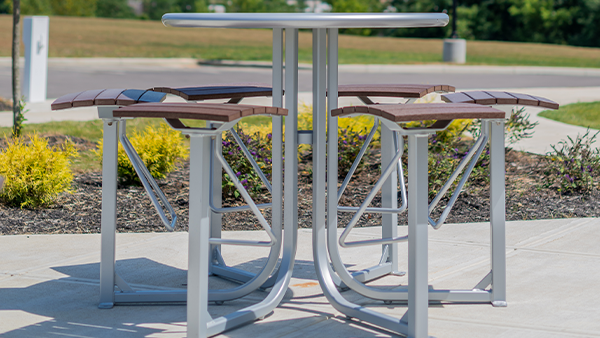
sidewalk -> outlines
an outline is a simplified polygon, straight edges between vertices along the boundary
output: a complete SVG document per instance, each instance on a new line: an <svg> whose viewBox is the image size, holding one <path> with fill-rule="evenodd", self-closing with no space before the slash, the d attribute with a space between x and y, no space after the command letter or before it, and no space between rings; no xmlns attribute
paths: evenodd
<svg viewBox="0 0 600 338"><path fill-rule="evenodd" d="M507 222L508 308L498 308L481 304L431 304L429 310L429 334L438 338L535 337L600 337L600 247L596 244L600 235L600 218ZM118 306L110 310L97 309L98 295L100 236L96 235L33 235L29 236L0 236L0 291L0 337L13 338L68 336L73 337L184 337L186 328L185 306ZM312 266L311 229L301 229L294 277L284 303L265 319L224 334L219 337L330 337L396 337L375 327L354 322L349 326L344 316L334 310L323 297ZM117 268L122 277L140 289L181 288L186 281L187 233L117 234ZM472 288L489 270L489 223L472 223L468 224L449 224L436 231L429 230L429 282L436 288ZM261 265L264 250L227 246L222 253L230 265L254 271ZM379 246L341 250L350 270L357 270L377 263L381 252ZM265 293L257 292L240 300L209 306L210 315L217 316L263 298ZM406 305L387 306L380 302L369 301L350 291L343 294L351 300L371 305L379 311L399 317L406 311ZM381 235L380 227L354 229L351 235L358 239L374 238ZM264 234L257 232L224 232L226 237L250 239ZM393 277L378 280L375 284L407 284L407 277ZM407 243L400 243L400 266L406 270ZM211 280L212 286L227 284L219 280Z"/></svg>

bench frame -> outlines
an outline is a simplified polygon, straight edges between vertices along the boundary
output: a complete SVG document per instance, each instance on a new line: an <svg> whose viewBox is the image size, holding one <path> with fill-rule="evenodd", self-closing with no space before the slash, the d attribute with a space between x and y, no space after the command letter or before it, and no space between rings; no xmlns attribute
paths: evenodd
<svg viewBox="0 0 600 338"><path fill-rule="evenodd" d="M272 207L273 231L276 237L272 242L270 260L277 263L282 244L283 250L280 267L275 271L271 271L267 283L271 290L263 301L223 317L212 319L207 312L208 301L220 302L241 297L261 287L262 283L251 283L259 277L244 271L226 266L220 254L220 244L233 244L220 239L221 229L220 213L211 211L211 204L220 209L221 175L210 175L211 172L220 172L223 164L219 161L205 161L206 156L212 156L221 149L221 132L231 129L235 123L211 123L208 129L200 130L192 128L181 129L169 123L191 137L190 171L197 174L190 177L190 203L200 207L190 209L190 233L188 281L188 290L133 291L115 271L116 229L117 152L120 136L125 132L126 118L114 117L113 112L118 106L98 107L99 117L103 119L103 163L101 245L100 308L111 308L117 303L160 303L187 302L188 337L202 337L211 336L265 317L282 301L291 278L297 242L297 223L289 225L285 238L281 237L283 214L283 159L279 156L273 156L273 200ZM283 29L273 29L273 107L283 107ZM208 293L208 281L209 271L215 275L244 282L250 282L221 295L217 292ZM283 154L283 116L273 116L273 154ZM297 35L285 40L292 50L297 41ZM293 106L297 101L295 94L286 99L286 106ZM211 180L214 187L211 198L200 198L211 187ZM298 120L295 115L287 118L287 124ZM289 170L293 169L294 161L286 161ZM298 108L292 108L289 113L296 114ZM286 198L286 205L291 202L291 198ZM243 287L245 293L238 292ZM286 195L292 195L290 190Z"/></svg>

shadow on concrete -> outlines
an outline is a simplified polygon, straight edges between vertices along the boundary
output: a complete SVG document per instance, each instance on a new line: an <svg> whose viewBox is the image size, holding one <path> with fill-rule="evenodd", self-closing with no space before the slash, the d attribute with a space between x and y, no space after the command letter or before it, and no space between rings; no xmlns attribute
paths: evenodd
<svg viewBox="0 0 600 338"><path fill-rule="evenodd" d="M21 287L8 287L0 288L0 310L18 320L12 327L19 327L0 335L7 338L38 337L140 337L164 334L180 337L185 336L186 326L186 307L181 305L139 305L117 306L109 310L98 309L99 263L50 267L51 269L66 276L37 283L35 278L44 278L25 275L12 277L1 281L5 285L25 285ZM117 260L117 272L135 289L157 289L172 288L185 289L187 271L145 258ZM296 299L301 303L283 305L284 308L299 310L319 317L307 317L295 319L269 320L256 323L256 327L232 331L228 336L243 337L248 335L248 331L255 332L272 332L266 336L278 337L279 333L286 334L292 333L296 328L310 326L322 320L329 320L334 326L343 323L343 318L332 318L330 313L310 309L311 303ZM267 292L257 291L246 297L217 306L210 304L209 311L213 317L221 316L254 304L265 296ZM313 261L297 260L294 271L295 278L316 280ZM263 265L266 259L262 258L234 266L250 272L257 272ZM371 336L374 328L351 325L352 336ZM233 287L235 284L215 278L211 278L211 288ZM287 289L285 300L295 297L292 289ZM323 296L320 292L314 297Z"/></svg>
<svg viewBox="0 0 600 338"><path fill-rule="evenodd" d="M1 337L53 337L57 336L82 337L139 337L164 332L175 335L180 330L184 336L186 328L186 306L176 305L139 305L117 306L109 310L98 309L99 263L85 264L50 267L51 269L67 276L22 287L0 288L0 311L18 311L27 313L17 318L27 318L20 328L0 334ZM187 271L145 258L118 260L116 271L135 289L160 289L171 288L184 289L187 281ZM223 306L210 305L209 310L214 318L247 307L268 294L263 291L255 291L250 297L228 302ZM257 259L234 267L254 272L258 271L266 259ZM26 274L3 280L3 284L9 283L26 285L36 280ZM211 278L211 288L225 288L237 285L217 278ZM296 261L299 267L307 268L313 264L308 261ZM293 298L292 289L288 289L285 298Z"/></svg>

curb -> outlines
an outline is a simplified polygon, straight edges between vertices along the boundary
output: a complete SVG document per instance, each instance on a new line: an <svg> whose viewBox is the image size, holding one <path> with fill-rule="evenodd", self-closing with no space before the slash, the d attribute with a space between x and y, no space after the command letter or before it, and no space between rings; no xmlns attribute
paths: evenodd
<svg viewBox="0 0 600 338"><path fill-rule="evenodd" d="M476 65L431 64L377 65L345 65L339 65L339 70L346 72L379 73L427 73L450 74L512 74L545 75L579 76L586 77L600 77L600 68L551 67L525 66L498 66ZM91 65L98 66L103 65L137 67L149 66L176 67L199 67L203 66L216 67L267 68L271 68L271 63L267 61L204 60L199 60L191 58L49 58L47 63L51 66L80 65ZM0 66L11 66L11 57L0 57ZM300 63L299 68L305 70L313 69L311 64ZM20 58L20 65L24 66L24 58Z"/></svg>

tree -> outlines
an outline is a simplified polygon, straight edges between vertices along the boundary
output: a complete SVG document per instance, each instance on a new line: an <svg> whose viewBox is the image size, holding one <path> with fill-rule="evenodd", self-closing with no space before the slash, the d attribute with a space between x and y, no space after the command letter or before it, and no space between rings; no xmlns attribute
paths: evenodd
<svg viewBox="0 0 600 338"><path fill-rule="evenodd" d="M12 2L9 0L0 0L0 14L8 14L12 13Z"/></svg>
<svg viewBox="0 0 600 338"><path fill-rule="evenodd" d="M127 0L101 0L97 2L97 6L95 16L99 17L112 18L118 18L123 19L136 17L133 11L129 6Z"/></svg>
<svg viewBox="0 0 600 338"><path fill-rule="evenodd" d="M95 15L96 9L97 0L50 0L50 4L52 9L52 15L70 16L91 17Z"/></svg>
<svg viewBox="0 0 600 338"><path fill-rule="evenodd" d="M26 15L52 15L52 8L49 0L20 0L20 6L21 14Z"/></svg>
<svg viewBox="0 0 600 338"><path fill-rule="evenodd" d="M20 98L21 98L20 88L19 67L20 39L20 0L13 0L13 24L12 47L12 84L13 106L13 136L20 136L21 110Z"/></svg>
<svg viewBox="0 0 600 338"><path fill-rule="evenodd" d="M382 12L386 7L389 1L369 0L326 0L324 1L332 6L332 12L341 13L368 13ZM372 34L373 30L366 28L354 28L352 29L340 29L340 33L344 34L363 35L367 36Z"/></svg>
<svg viewBox="0 0 600 338"><path fill-rule="evenodd" d="M248 13L280 12L296 12L296 7L288 4L286 0L232 0L227 2L227 12Z"/></svg>

